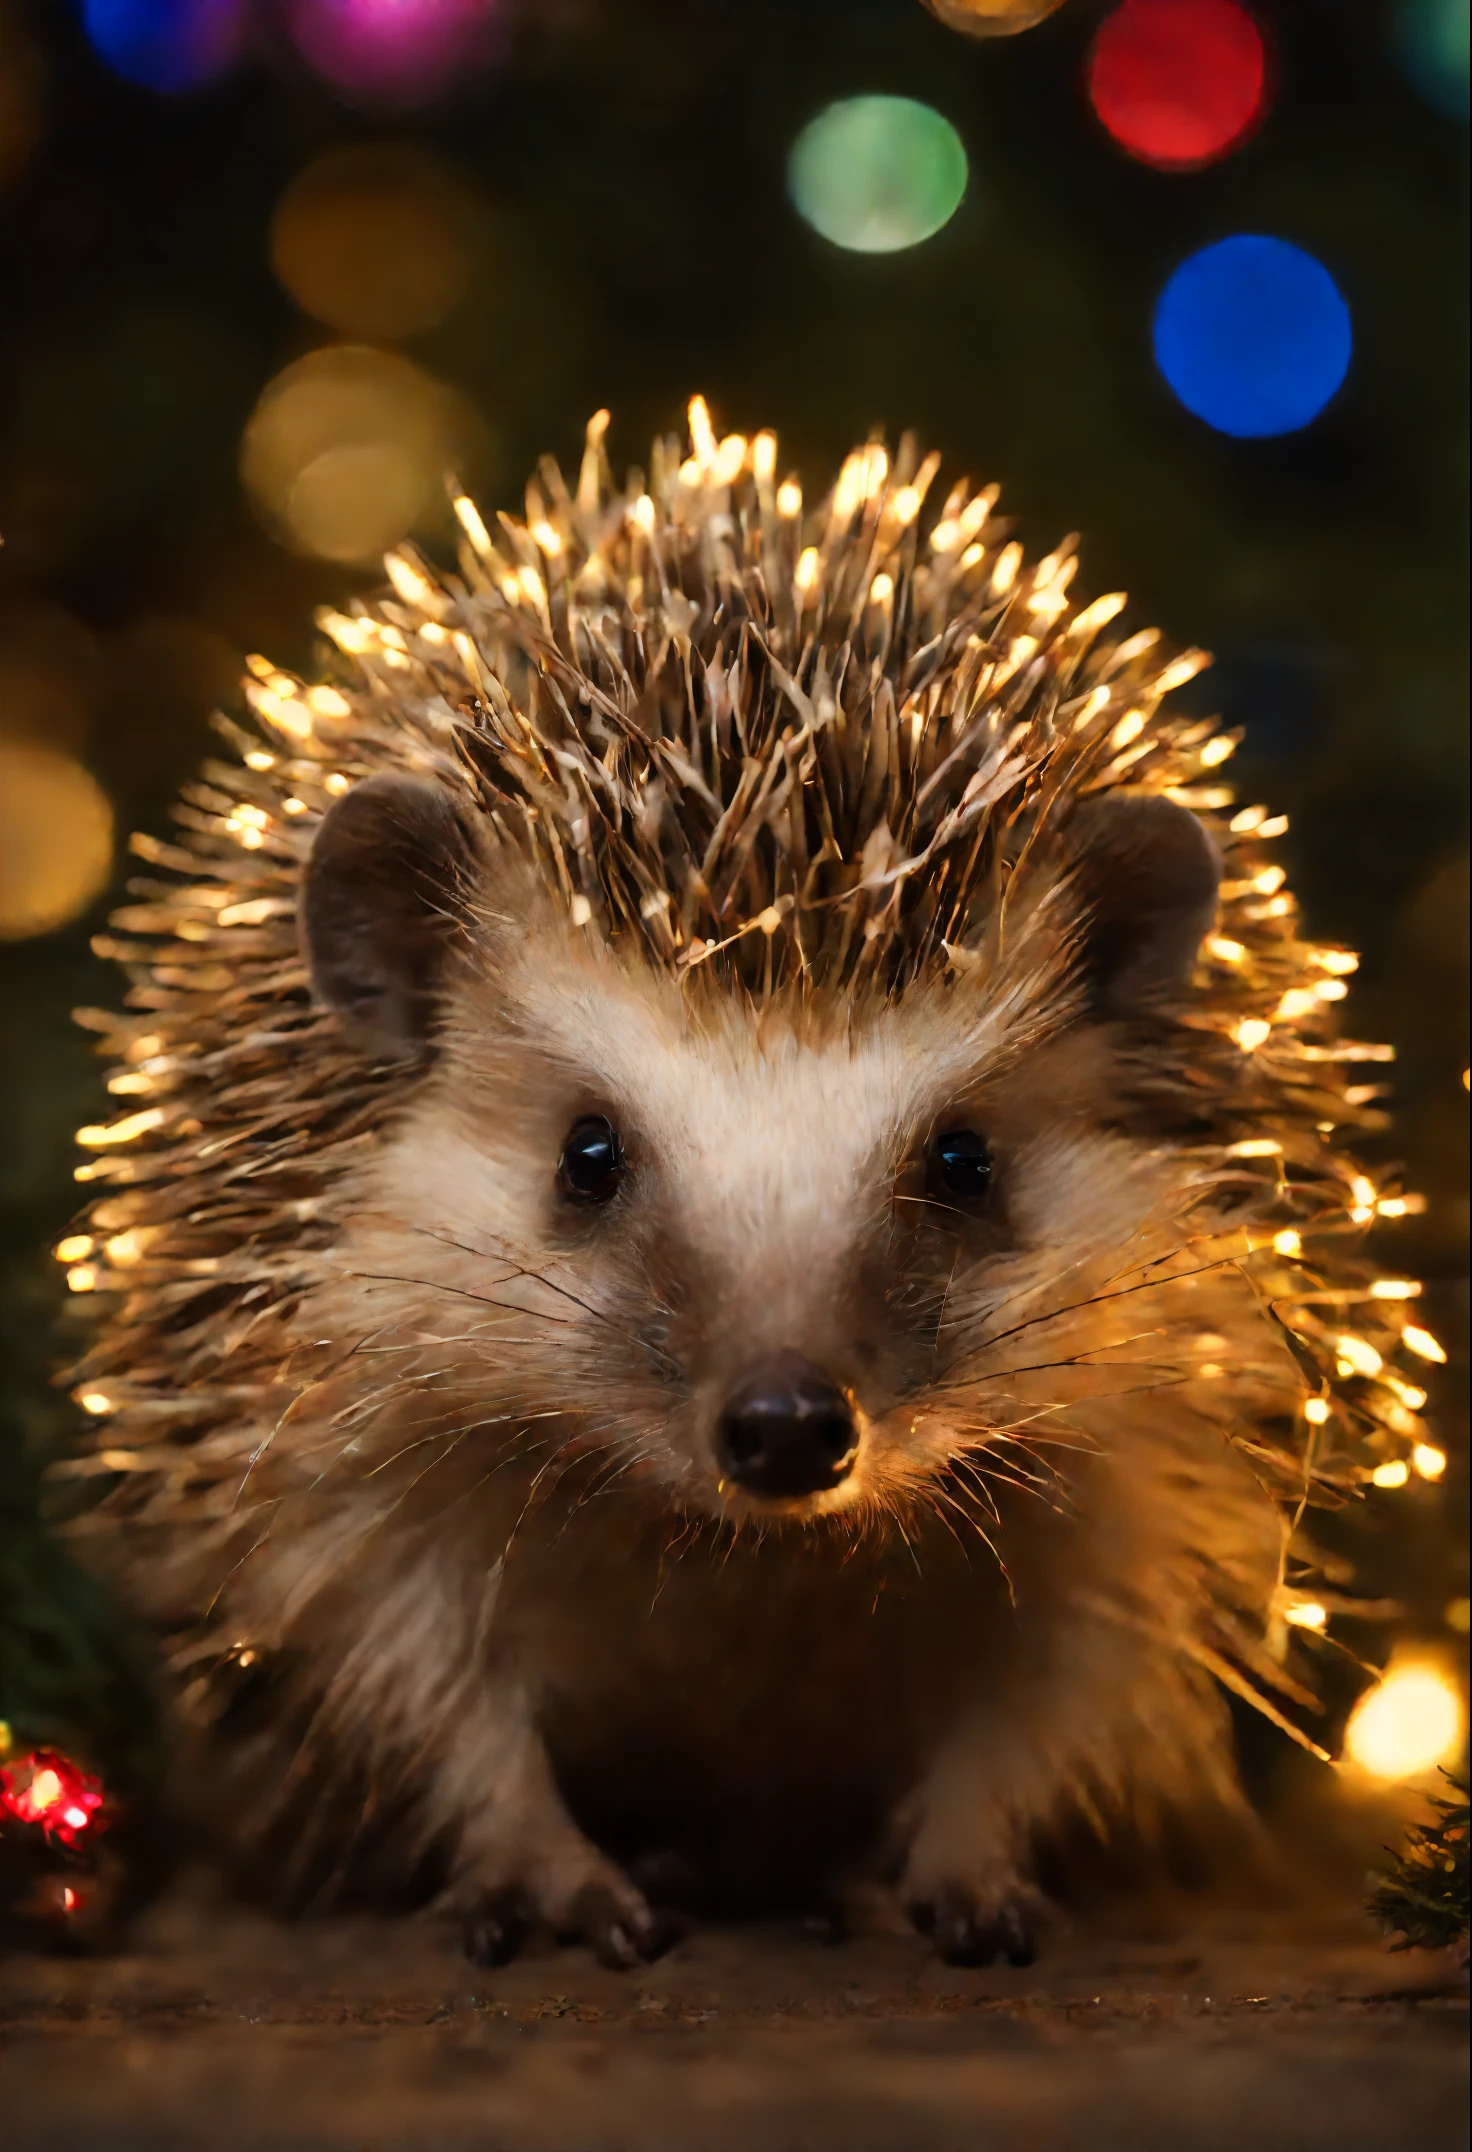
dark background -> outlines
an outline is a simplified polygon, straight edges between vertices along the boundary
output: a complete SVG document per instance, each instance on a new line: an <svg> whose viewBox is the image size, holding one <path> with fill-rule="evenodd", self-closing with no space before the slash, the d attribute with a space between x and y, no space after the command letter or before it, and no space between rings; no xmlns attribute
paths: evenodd
<svg viewBox="0 0 1472 2152"><path fill-rule="evenodd" d="M242 428L271 377L333 332L299 312L269 266L271 215L291 178L324 149L367 141L417 142L477 196L470 289L443 326L403 348L479 413L469 474L485 507L512 503L542 450L575 464L586 415L608 404L614 463L639 462L700 388L723 431L772 425L812 491L871 427L911 428L946 454L945 477L998 478L1030 550L1081 529L1087 590L1130 589L1134 618L1215 650L1219 665L1187 692L1248 732L1232 780L1294 818L1285 849L1311 932L1365 951L1349 1010L1354 1033L1396 1042L1399 1154L1428 1212L1385 1233L1392 1264L1428 1276L1427 1321L1454 1345L1441 1393L1448 1481L1381 1497L1371 1585L1406 1597L1415 1627L1438 1632L1464 1581L1465 1446L1459 1420L1466 1326L1466 126L1423 102L1396 67L1380 0L1283 0L1258 7L1276 48L1274 105L1256 137L1207 171L1167 176L1129 161L1090 114L1080 74L1102 3L1076 0L1025 36L972 43L905 0L527 0L502 63L449 101L406 115L349 109L274 45L219 88L168 98L117 80L89 52L69 0L2 0L0 60L30 69L40 134L0 195L0 737L37 728L79 752L113 799L120 828L165 829L169 798L207 750L210 708L233 705L244 652L310 665L312 608L378 578L291 554L255 519L236 474ZM71 1131L105 1104L73 1004L117 1000L122 982L88 950L102 903L73 927L0 947L1 1475L12 1547L33 1533L30 1459L73 1432L73 1407L51 1387L62 1288L47 1251L73 1211ZM1148 328L1155 292L1183 255L1234 230L1276 232L1320 256L1349 300L1357 344L1348 383L1317 423L1289 439L1247 444L1215 435L1176 404L1152 368ZM966 202L938 237L889 257L840 253L803 225L785 197L786 154L799 127L831 100L869 90L935 104L959 130L972 166ZM13 653L39 650L65 688L58 701L14 688ZM26 1563L27 1589L45 1590L51 1558Z"/></svg>

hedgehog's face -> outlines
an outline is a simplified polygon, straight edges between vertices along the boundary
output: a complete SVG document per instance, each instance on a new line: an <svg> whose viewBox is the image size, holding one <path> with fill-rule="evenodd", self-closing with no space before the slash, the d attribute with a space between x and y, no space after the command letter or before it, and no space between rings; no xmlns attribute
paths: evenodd
<svg viewBox="0 0 1472 2152"><path fill-rule="evenodd" d="M1000 967L910 987L897 1001L831 1004L819 996L753 1005L714 986L651 973L533 906L526 931L499 925L472 935L442 983L426 966L422 921L399 955L393 911L332 869L330 839L307 890L307 935L319 986L351 1020L438 1003L436 1065L385 1152L347 1252L362 1273L400 1281L394 1322L442 1345L458 1382L497 1401L500 1429L553 1421L567 1457L594 1454L615 1474L661 1488L670 1504L711 1514L869 1512L943 1477L958 1459L1049 1404L1068 1377L1055 1326L1094 1278L1115 1271L1171 1197L1174 1171L1157 1146L1121 1131L1120 997L1158 996L1189 962L1214 900L1214 863L1193 819L1172 810L1093 823L1087 859L1075 841L1072 880L1094 892L1081 961L1062 962L1061 905L1036 911Z"/></svg>

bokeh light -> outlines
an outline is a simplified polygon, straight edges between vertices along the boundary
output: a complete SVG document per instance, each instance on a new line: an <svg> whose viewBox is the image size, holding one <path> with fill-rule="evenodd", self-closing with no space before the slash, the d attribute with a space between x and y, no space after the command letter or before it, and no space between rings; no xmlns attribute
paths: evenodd
<svg viewBox="0 0 1472 2152"><path fill-rule="evenodd" d="M1367 1775L1387 1783L1417 1778L1459 1757L1465 1735L1466 1715L1461 1687L1446 1669L1431 1663L1407 1663L1393 1668L1358 1702L1346 1728L1345 1745L1347 1757Z"/></svg>
<svg viewBox="0 0 1472 2152"><path fill-rule="evenodd" d="M138 85L164 93L185 92L203 86L223 74L241 55L246 25L246 0L84 0L82 21L94 50L115 73Z"/></svg>
<svg viewBox="0 0 1472 2152"><path fill-rule="evenodd" d="M1206 166L1240 144L1261 119L1266 93L1266 57L1261 33L1249 13L1234 0L1124 0L1099 28L1088 65L1088 92L1097 115L1112 137L1135 158L1160 169L1182 171Z"/></svg>
<svg viewBox="0 0 1472 2152"><path fill-rule="evenodd" d="M0 5L0 188L24 166L42 131L44 96L43 68L35 48L23 34L9 6Z"/></svg>
<svg viewBox="0 0 1472 2152"><path fill-rule="evenodd" d="M1453 117L1466 120L1469 113L1469 65L1472 61L1472 11L1467 0L1401 0L1394 19L1395 38L1405 74L1430 104Z"/></svg>
<svg viewBox="0 0 1472 2152"><path fill-rule="evenodd" d="M277 276L302 310L349 336L375 341L394 340L433 330L447 317L465 293L473 268L474 199L444 163L408 146L379 145L335 151L318 158L293 179L277 207L271 231L271 262Z"/></svg>
<svg viewBox="0 0 1472 2152"><path fill-rule="evenodd" d="M297 551L343 562L373 561L408 532L443 496L444 475L463 460L465 422L459 400L406 359L373 348L344 345L314 351L284 370L264 391L242 437L241 474L246 491L269 525Z"/></svg>
<svg viewBox="0 0 1472 2152"><path fill-rule="evenodd" d="M292 0L289 18L294 39L304 58L324 79L349 99L408 108L431 100L495 58L503 25L503 0Z"/></svg>
<svg viewBox="0 0 1472 2152"><path fill-rule="evenodd" d="M1238 234L1190 255L1170 277L1157 303L1153 325L1154 354L1161 373L1182 404L1216 430L1237 438L1271 437L1296 431L1312 421L1340 388L1351 360L1352 334L1348 307L1327 269L1305 250L1273 236Z"/></svg>
<svg viewBox="0 0 1472 2152"><path fill-rule="evenodd" d="M944 227L961 202L967 183L967 158L959 136L947 120L930 107L910 99L875 95L837 102L824 110L800 133L789 160L789 187L794 204L807 222L832 243L852 251L882 253L913 247Z"/></svg>
<svg viewBox="0 0 1472 2152"><path fill-rule="evenodd" d="M99 892L109 876L113 848L113 817L108 799L89 772L69 754L36 740L0 738L0 940L18 940L47 933L78 916Z"/></svg>
<svg viewBox="0 0 1472 2152"><path fill-rule="evenodd" d="M1063 0L924 0L928 10L949 27L975 37L1012 35L1031 28L1057 10Z"/></svg>
<svg viewBox="0 0 1472 2152"><path fill-rule="evenodd" d="M29 599L15 599L0 605L0 737L38 740L76 752L81 752L103 684L101 663L93 635L60 606Z"/></svg>

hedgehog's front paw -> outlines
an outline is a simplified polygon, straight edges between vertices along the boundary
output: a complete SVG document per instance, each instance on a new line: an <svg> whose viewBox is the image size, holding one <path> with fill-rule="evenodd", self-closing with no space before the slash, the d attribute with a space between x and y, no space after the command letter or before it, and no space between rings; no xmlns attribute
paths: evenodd
<svg viewBox="0 0 1472 2152"><path fill-rule="evenodd" d="M1001 1958L1017 1968L1032 1964L1036 1953L1036 1917L1032 1894L1024 1889L1001 1896L965 1881L943 1885L926 1898L910 1901L910 1911L917 1927L932 1938L938 1955L947 1963L966 1966L989 1966Z"/></svg>
<svg viewBox="0 0 1472 2152"><path fill-rule="evenodd" d="M464 1887L456 1894L464 1950L473 1963L490 1966L508 1963L535 1929L550 1930L559 1941L585 1941L602 1964L620 1971L659 1957L678 1936L678 1925L653 1912L643 1896L616 1867L585 1845L580 1861L564 1858L535 1870L518 1882Z"/></svg>
<svg viewBox="0 0 1472 2152"><path fill-rule="evenodd" d="M1015 1966L1029 1965L1036 1955L1036 1936L1046 1902L1007 1859L985 1861L939 1858L929 1849L918 1845L911 1855L902 1885L903 1897L916 1926L933 1940L938 1955L949 1964L987 1966L1001 1958Z"/></svg>

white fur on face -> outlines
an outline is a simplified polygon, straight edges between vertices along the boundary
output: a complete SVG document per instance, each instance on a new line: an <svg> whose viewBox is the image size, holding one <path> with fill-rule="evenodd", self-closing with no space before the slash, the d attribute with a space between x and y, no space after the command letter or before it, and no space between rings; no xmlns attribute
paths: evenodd
<svg viewBox="0 0 1472 2152"><path fill-rule="evenodd" d="M1034 992L928 987L833 1023L812 1010L688 996L668 977L627 973L601 951L573 948L550 961L539 953L500 965L493 995L471 984L436 1074L374 1169L343 1254L357 1274L406 1280L395 1318L447 1343L456 1337L532 1410L587 1413L633 1440L658 1427L670 1476L689 1488L711 1482L710 1430L734 1381L764 1353L799 1350L849 1391L871 1432L861 1486L885 1447L881 1422L924 1376L971 1346L993 1304L1035 1293L1085 1256L1125 1241L1161 1191L1159 1165L1138 1145L1100 1130L1089 1096L1097 1059L1071 1051L1044 976ZM952 1113L988 1128L995 1113L1008 1153L1010 1243L951 1280L958 1310L949 1345L917 1298L886 1297L884 1270L896 1247L895 1172ZM631 1169L608 1211L572 1215L556 1194L556 1164L569 1126L586 1112L605 1112L621 1132ZM944 1444L944 1419L930 1415L930 1445ZM822 1506L853 1499L847 1487Z"/></svg>

